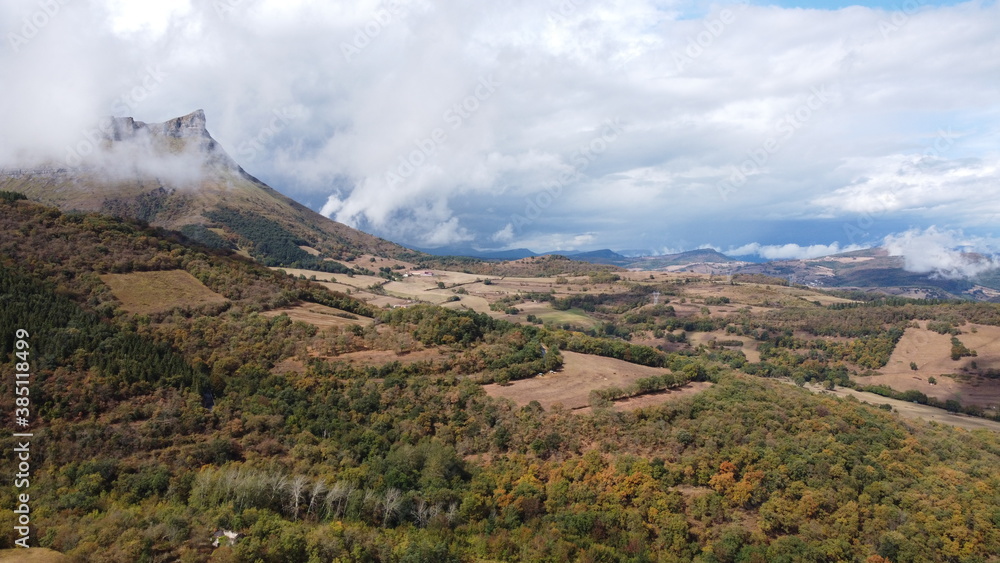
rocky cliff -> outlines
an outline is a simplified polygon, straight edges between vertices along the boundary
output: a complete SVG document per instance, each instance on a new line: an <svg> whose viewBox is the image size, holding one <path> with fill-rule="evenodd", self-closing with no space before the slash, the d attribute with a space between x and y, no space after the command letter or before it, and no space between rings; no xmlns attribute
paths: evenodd
<svg viewBox="0 0 1000 563"><path fill-rule="evenodd" d="M268 224L267 230L280 232L295 243L316 248L324 257L337 258L368 253L384 256L413 254L406 249L328 219L276 191L244 171L209 133L205 112L198 111L160 123L146 123L130 117L112 117L105 120L87 143L73 148L64 162L55 162L40 166L0 170L0 189L23 193L31 199L67 210L96 211L143 220L153 225L183 231L187 228L211 229L229 239L233 246L254 250L255 241L249 240L247 232ZM234 229L235 222L246 223L251 217L256 228ZM219 220L228 216L229 224Z"/></svg>

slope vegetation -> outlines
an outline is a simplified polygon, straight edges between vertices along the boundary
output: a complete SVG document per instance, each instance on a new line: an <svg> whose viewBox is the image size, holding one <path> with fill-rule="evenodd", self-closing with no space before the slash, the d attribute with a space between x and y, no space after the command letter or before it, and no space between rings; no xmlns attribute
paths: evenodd
<svg viewBox="0 0 1000 563"><path fill-rule="evenodd" d="M754 313L702 291L712 283L697 277L609 281L621 289L582 303L602 323L589 334L423 304L385 310L223 252L193 246L149 227L98 215L68 213L0 196L0 423L14 427L14 330L31 332L32 470L32 521L39 544L81 561L559 561L993 561L1000 550L1000 438L996 433L930 425L850 400L821 396L762 377L767 370L839 377L842 358L873 363L891 354L891 329L918 316L962 315L987 326L994 311L946 304L882 303L834 310L773 287ZM624 413L600 405L585 414L492 398L482 384L561 370L568 352L596 355L713 384L696 394ZM138 315L128 311L101 275L184 270L227 301ZM272 312L312 302L374 321L321 328ZM680 332L729 330L763 345L753 370L730 342L691 348ZM852 336L833 335L810 357L804 334L837 329ZM210 540L217 529L238 532L235 545L214 547ZM0 488L0 504L13 506L15 487ZM686 317L668 309L675 302L699 307ZM12 529L14 513L0 511L0 524ZM650 289L672 302L649 305ZM10 534L3 535L0 548L12 547ZM418 361L392 361L413 353ZM11 452L12 436L0 440Z"/></svg>

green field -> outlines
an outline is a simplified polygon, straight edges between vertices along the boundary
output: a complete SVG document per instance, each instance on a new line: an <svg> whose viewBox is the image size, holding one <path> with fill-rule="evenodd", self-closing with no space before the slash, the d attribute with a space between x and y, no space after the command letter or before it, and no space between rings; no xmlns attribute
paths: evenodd
<svg viewBox="0 0 1000 563"><path fill-rule="evenodd" d="M549 310L537 313L536 316L544 322L551 322L560 325L568 323L572 325L584 328L593 328L600 323L591 317L584 311L578 308L573 308L565 311L553 310Z"/></svg>

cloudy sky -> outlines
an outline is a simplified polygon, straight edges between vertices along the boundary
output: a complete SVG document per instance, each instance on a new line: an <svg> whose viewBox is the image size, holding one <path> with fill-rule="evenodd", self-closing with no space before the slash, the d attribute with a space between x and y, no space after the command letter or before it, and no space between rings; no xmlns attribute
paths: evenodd
<svg viewBox="0 0 1000 563"><path fill-rule="evenodd" d="M44 152L65 160L68 148L85 138L99 116L111 114L156 122L204 108L211 133L243 167L277 189L337 220L410 246L526 247L539 251L607 248L657 253L709 246L728 252L787 259L888 243L908 249L996 250L1000 213L1000 5L989 2L881 1L860 6L834 0L733 3L657 0L584 0L481 2L398 0L338 2L267 0L10 0L0 4L0 77L0 161L8 166Z"/></svg>

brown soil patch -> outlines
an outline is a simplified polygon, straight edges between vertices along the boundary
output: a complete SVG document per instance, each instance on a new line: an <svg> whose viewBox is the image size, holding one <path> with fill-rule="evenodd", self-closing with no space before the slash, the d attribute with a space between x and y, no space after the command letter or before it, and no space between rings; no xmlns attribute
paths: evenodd
<svg viewBox="0 0 1000 563"><path fill-rule="evenodd" d="M349 276L344 273L334 273L303 269L283 267L272 267L271 270L281 270L288 274L296 277L303 276L308 279L315 277L315 280L321 282L333 282L356 289L363 289L375 284L381 284L386 281L383 277L359 275Z"/></svg>
<svg viewBox="0 0 1000 563"><path fill-rule="evenodd" d="M760 362L760 354L757 349L758 342L753 339L748 337L729 334L722 330L710 332L702 332L688 333L688 341L694 346L701 344L707 345L712 341L718 341L737 340L743 343L743 347L729 346L723 347L727 349L742 351L749 362L755 363Z"/></svg>
<svg viewBox="0 0 1000 563"><path fill-rule="evenodd" d="M520 406L526 405L531 401L536 399L546 410L558 403L568 410L589 407L589 393L593 390L614 386L623 387L636 380L665 373L666 369L643 366L605 357L562 351L564 366L559 372L549 373L531 378L517 381L505 386L494 384L483 386L487 393L493 397L501 397L510 399Z"/></svg>
<svg viewBox="0 0 1000 563"><path fill-rule="evenodd" d="M629 411L659 405L672 400L697 394L713 386L712 382L691 382L681 387L676 389L642 395L613 402L612 408L617 411ZM574 411L583 414L587 414L592 412L592 408L588 406Z"/></svg>
<svg viewBox="0 0 1000 563"><path fill-rule="evenodd" d="M469 309L479 313L484 313L499 318L505 317L513 320L517 320L512 317L508 317L502 313L494 312L490 310L489 302L485 298L474 295L457 295L460 299L457 301L447 302L443 304L444 307L452 309Z"/></svg>
<svg viewBox="0 0 1000 563"><path fill-rule="evenodd" d="M884 384L898 391L917 390L929 396L943 400L954 399L965 405L975 405L987 408L1000 405L1000 380L983 378L977 375L978 370L1000 369L1000 327L977 325L963 325L958 339L969 348L977 352L977 357L964 357L957 361L950 359L951 335L926 330L926 322L920 322L921 328L908 328L879 376L857 378L861 384ZM941 377L946 374L962 374L964 381L949 377ZM910 370L910 362L917 363L918 370ZM930 376L936 379L936 385L929 384ZM977 370L971 367L972 362L976 362ZM974 326L977 332L970 332Z"/></svg>
<svg viewBox="0 0 1000 563"><path fill-rule="evenodd" d="M146 314L167 311L175 307L195 307L203 305L226 303L226 298L210 289L185 270L166 270L168 271L136 272L125 274L106 274L100 277L128 312L138 314Z"/></svg>
<svg viewBox="0 0 1000 563"><path fill-rule="evenodd" d="M275 365L272 371L278 374L295 373L300 374L305 373L306 366L302 361L290 358L289 358L275 364Z"/></svg>
<svg viewBox="0 0 1000 563"><path fill-rule="evenodd" d="M0 550L0 563L61 563L71 561L69 557L58 552L47 548L33 548L25 549L21 548Z"/></svg>
<svg viewBox="0 0 1000 563"><path fill-rule="evenodd" d="M275 317L285 313L294 321L299 321L311 324L321 329L339 326L359 325L364 326L371 324L374 319L356 315L354 319L343 316L352 314L338 309L318 304L307 303L301 305L268 311L261 314L268 317Z"/></svg>
<svg viewBox="0 0 1000 563"><path fill-rule="evenodd" d="M327 358L336 361L344 361L350 364L365 366L378 366L393 362L399 362L405 365L419 362L444 360L449 357L450 353L437 348L428 348L399 355L393 350L370 350L346 353Z"/></svg>

